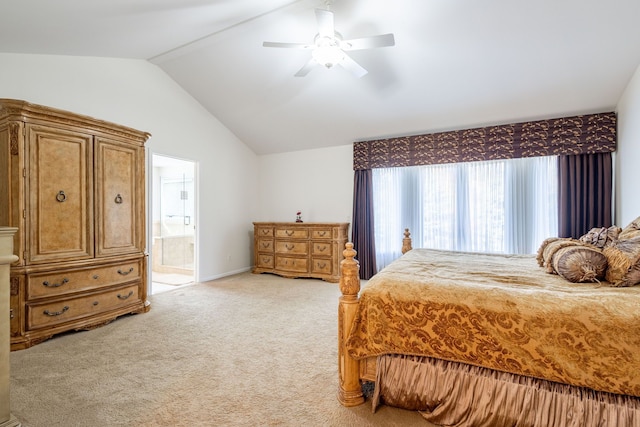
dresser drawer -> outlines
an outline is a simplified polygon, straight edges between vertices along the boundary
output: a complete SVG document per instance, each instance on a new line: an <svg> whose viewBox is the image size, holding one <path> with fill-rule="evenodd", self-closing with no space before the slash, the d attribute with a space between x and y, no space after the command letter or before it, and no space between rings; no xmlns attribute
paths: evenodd
<svg viewBox="0 0 640 427"><path fill-rule="evenodd" d="M316 241L312 242L312 250L311 252L312 256L323 256L330 257L332 254L332 244L329 242L314 242Z"/></svg>
<svg viewBox="0 0 640 427"><path fill-rule="evenodd" d="M331 259L317 258L312 258L312 273L318 274L322 274L333 275L333 262Z"/></svg>
<svg viewBox="0 0 640 427"><path fill-rule="evenodd" d="M314 239L332 239L332 229L330 228L326 228L322 229L313 229L311 232L311 238Z"/></svg>
<svg viewBox="0 0 640 427"><path fill-rule="evenodd" d="M305 273L309 271L308 258L280 257L276 257L276 269L284 272L288 272Z"/></svg>
<svg viewBox="0 0 640 427"><path fill-rule="evenodd" d="M259 237L273 237L274 235L273 228L271 227L257 227L255 231L256 236Z"/></svg>
<svg viewBox="0 0 640 427"><path fill-rule="evenodd" d="M276 241L275 246L275 252L281 254L302 255L306 255L309 253L308 248L308 242L292 241Z"/></svg>
<svg viewBox="0 0 640 427"><path fill-rule="evenodd" d="M257 259L257 267L262 268L274 268L274 255L258 254Z"/></svg>
<svg viewBox="0 0 640 427"><path fill-rule="evenodd" d="M309 228L276 228L275 233L276 238L300 239L307 239L309 236Z"/></svg>
<svg viewBox="0 0 640 427"><path fill-rule="evenodd" d="M131 262L98 267L87 268L76 270L71 270L60 272L53 272L29 275L27 279L27 299L31 300L34 299L68 294L81 291L98 289L103 287L135 280L141 277L142 261L131 261Z"/></svg>
<svg viewBox="0 0 640 427"><path fill-rule="evenodd" d="M274 244L273 239L261 239L263 238L259 239L258 238L257 247L258 252L273 252L274 250Z"/></svg>
<svg viewBox="0 0 640 427"><path fill-rule="evenodd" d="M27 303L26 308L27 325L28 329L35 329L53 326L59 324L95 315L129 305L140 301L139 288L141 284L134 284L125 287L95 294L76 297L54 302L40 303Z"/></svg>

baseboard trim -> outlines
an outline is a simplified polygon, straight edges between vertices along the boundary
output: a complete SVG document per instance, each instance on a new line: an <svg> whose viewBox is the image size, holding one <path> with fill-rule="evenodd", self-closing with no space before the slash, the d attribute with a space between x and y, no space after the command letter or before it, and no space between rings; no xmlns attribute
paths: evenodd
<svg viewBox="0 0 640 427"><path fill-rule="evenodd" d="M251 267L248 267L244 268L232 271L226 272L222 274L207 277L199 278L201 279L197 282L205 282L214 280L246 272L251 270Z"/></svg>

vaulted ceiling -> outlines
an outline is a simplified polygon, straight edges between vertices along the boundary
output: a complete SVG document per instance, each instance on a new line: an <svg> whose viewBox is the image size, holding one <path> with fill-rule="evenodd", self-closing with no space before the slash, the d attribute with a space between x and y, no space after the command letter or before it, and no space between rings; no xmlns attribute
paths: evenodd
<svg viewBox="0 0 640 427"><path fill-rule="evenodd" d="M393 0L335 0L329 3L317 0L23 0L0 2L0 52L131 58L148 60L162 69L259 155L348 144L354 141L612 110L640 61L640 0ZM318 30L314 8L328 8L334 12L336 29L347 39L393 32L396 46L348 52L369 73L358 79L341 67L325 68L318 65L305 77L293 76L310 58L310 50L264 48L263 41L311 43Z"/></svg>

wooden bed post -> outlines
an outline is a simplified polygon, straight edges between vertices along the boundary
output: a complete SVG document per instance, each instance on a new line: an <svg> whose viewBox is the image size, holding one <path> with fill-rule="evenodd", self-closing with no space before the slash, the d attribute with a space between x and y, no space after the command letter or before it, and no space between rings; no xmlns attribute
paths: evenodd
<svg viewBox="0 0 640 427"><path fill-rule="evenodd" d="M405 228L403 241L402 250L401 250L403 255L404 254L409 251L412 250L412 243L409 230L408 228Z"/></svg>
<svg viewBox="0 0 640 427"><path fill-rule="evenodd" d="M338 313L338 355L339 383L338 398L341 404L348 407L362 404L364 400L360 379L360 362L348 355L345 342L350 332L358 308L358 294L360 290L359 263L354 257L357 253L353 248L353 243L349 242L345 244L346 248L343 252L345 259L341 261L341 272L339 285L342 295L339 300Z"/></svg>

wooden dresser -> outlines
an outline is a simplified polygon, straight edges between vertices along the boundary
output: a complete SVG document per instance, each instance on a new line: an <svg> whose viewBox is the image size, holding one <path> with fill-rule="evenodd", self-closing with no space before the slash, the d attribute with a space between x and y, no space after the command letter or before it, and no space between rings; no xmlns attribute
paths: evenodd
<svg viewBox="0 0 640 427"><path fill-rule="evenodd" d="M254 264L253 273L274 273L285 277L294 278L298 277L317 278L332 282L338 282L340 273L340 263L347 238L349 223L307 223L285 222L254 222Z"/></svg>
<svg viewBox="0 0 640 427"><path fill-rule="evenodd" d="M16 100L0 99L0 224L19 228L14 240L14 252L19 260L10 266L10 330L12 350L26 348L67 330L89 329L108 323L120 315L148 311L145 236L145 143L150 134L92 118Z"/></svg>

